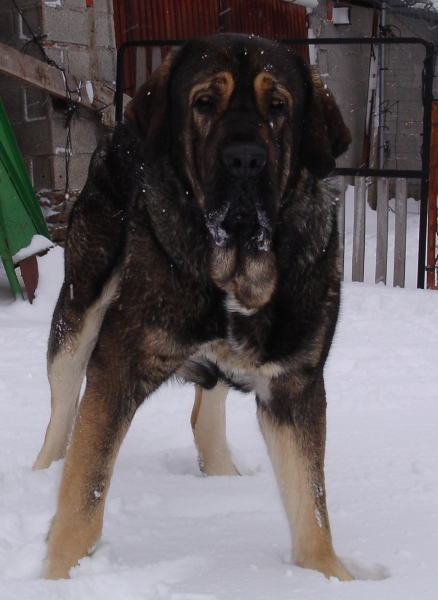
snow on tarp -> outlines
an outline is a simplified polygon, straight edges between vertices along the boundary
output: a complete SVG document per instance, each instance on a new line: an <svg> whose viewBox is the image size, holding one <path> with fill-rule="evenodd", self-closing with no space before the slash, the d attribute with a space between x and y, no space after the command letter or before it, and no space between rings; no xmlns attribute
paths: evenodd
<svg viewBox="0 0 438 600"><path fill-rule="evenodd" d="M37 234L32 237L31 243L27 247L23 248L12 257L14 264L17 264L21 261L29 257L34 255L45 251L53 247L55 244L44 236Z"/></svg>

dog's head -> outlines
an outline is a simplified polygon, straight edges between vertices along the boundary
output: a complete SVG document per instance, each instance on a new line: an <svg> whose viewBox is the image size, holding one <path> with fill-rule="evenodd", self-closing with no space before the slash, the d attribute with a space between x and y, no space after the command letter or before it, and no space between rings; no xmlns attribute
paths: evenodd
<svg viewBox="0 0 438 600"><path fill-rule="evenodd" d="M190 41L178 52L172 53L138 93L126 111L126 118L146 136L151 155L157 157L165 153L170 156L181 178L191 190L203 212L212 241L211 274L218 285L233 296L235 303L244 310L253 311L269 301L275 286L275 259L271 247L280 206L300 177L303 167L317 178L325 178L335 166L335 159L348 147L350 136L332 96L298 54L279 44L250 36L223 34Z"/></svg>

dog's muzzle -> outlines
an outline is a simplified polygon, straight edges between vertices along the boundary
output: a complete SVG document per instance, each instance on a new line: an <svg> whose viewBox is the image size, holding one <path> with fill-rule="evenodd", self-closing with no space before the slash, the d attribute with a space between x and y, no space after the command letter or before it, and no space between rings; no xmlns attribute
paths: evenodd
<svg viewBox="0 0 438 600"><path fill-rule="evenodd" d="M260 200L259 188L260 184L259 178L267 162L267 152L263 144L255 142L239 141L228 144L220 152L220 156L225 169L227 185L223 192L227 199L218 209L208 212L206 216L207 225L216 245L222 248L229 248L235 243L241 243L246 250L253 251L263 251L268 249L268 242L271 237L272 231L268 218Z"/></svg>

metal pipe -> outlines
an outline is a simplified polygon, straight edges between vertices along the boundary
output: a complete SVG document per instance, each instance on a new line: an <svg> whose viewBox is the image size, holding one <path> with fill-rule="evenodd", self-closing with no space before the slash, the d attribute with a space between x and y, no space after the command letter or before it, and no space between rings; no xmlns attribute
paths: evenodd
<svg viewBox="0 0 438 600"><path fill-rule="evenodd" d="M384 103L385 103L385 78L386 56L386 48L385 44L382 44L379 55L379 113L378 136L378 162L380 170L384 168L385 156L385 137L386 115ZM386 0L383 0L381 5L380 22L380 37L386 37Z"/></svg>
<svg viewBox="0 0 438 600"><path fill-rule="evenodd" d="M427 233L428 202L429 190L430 148L432 124L431 124L433 93L434 69L434 61L435 55L433 47L429 51L424 60L423 81L423 132L422 161L423 175L421 180L420 199L419 245L418 258L417 283L417 288L424 288L425 283L426 261Z"/></svg>

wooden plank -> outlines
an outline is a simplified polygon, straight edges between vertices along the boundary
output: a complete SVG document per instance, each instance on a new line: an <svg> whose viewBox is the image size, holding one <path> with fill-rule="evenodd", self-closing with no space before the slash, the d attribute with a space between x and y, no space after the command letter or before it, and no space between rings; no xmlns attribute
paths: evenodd
<svg viewBox="0 0 438 600"><path fill-rule="evenodd" d="M153 46L152 49L152 72L154 72L160 65L162 61L161 47L157 46Z"/></svg>
<svg viewBox="0 0 438 600"><path fill-rule="evenodd" d="M382 282L386 284L387 274L388 235L388 178L379 178L377 181L377 230L376 253L376 263L375 282L378 283Z"/></svg>
<svg viewBox="0 0 438 600"><path fill-rule="evenodd" d="M394 259L394 273L393 286L396 287L398 286L403 288L405 284L406 241L407 217L407 179L397 178L396 183L395 208L395 236Z"/></svg>
<svg viewBox="0 0 438 600"><path fill-rule="evenodd" d="M430 155L429 178L428 209L427 255L427 289L437 289L436 252L437 224L437 207L438 185L438 100L433 100L432 105L431 130Z"/></svg>
<svg viewBox="0 0 438 600"><path fill-rule="evenodd" d="M39 277L38 265L36 256L32 255L19 263L20 270L27 294L29 302L32 304L35 297L35 293L38 285Z"/></svg>
<svg viewBox="0 0 438 600"><path fill-rule="evenodd" d="M135 48L136 55L135 70L135 87L136 91L146 81L147 71L147 51L146 47L139 46Z"/></svg>
<svg viewBox="0 0 438 600"><path fill-rule="evenodd" d="M365 227L366 181L366 177L355 177L354 184L354 215L353 238L352 276L352 281L363 282L364 278L365 250Z"/></svg>
<svg viewBox="0 0 438 600"><path fill-rule="evenodd" d="M32 57L26 55L0 42L0 72L31 86L43 90L56 97L66 98L66 82L62 71ZM75 78L73 74L66 75L69 90L73 90L70 95L71 100L79 103L86 108L98 111L102 116L102 122L109 127L115 127L115 113L113 104L114 96L114 91L104 84L99 82L85 81ZM124 94L124 107L131 100Z"/></svg>
<svg viewBox="0 0 438 600"><path fill-rule="evenodd" d="M44 90L57 97L66 98L66 89L64 76L62 71L43 62L20 52L0 42L0 72L10 76L36 88ZM69 89L74 90L78 87L73 77L68 78ZM87 95L82 101L82 105L92 108ZM72 101L79 101L79 94L72 92Z"/></svg>
<svg viewBox="0 0 438 600"><path fill-rule="evenodd" d="M340 249L339 250L339 259L341 275L341 279L344 279L345 246L345 202L346 190L345 177L341 176L339 179L339 187L340 191L339 195L338 214L339 242Z"/></svg>

